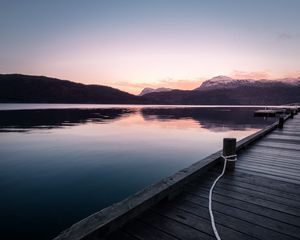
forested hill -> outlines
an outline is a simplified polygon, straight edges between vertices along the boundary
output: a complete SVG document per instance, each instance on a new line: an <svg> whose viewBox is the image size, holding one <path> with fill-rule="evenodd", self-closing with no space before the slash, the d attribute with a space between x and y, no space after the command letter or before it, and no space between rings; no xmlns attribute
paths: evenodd
<svg viewBox="0 0 300 240"><path fill-rule="evenodd" d="M41 76L34 76L15 74L0 74L0 102L36 103L101 103L124 104L133 104L144 103L142 98L107 86L97 85L89 85L63 80Z"/></svg>

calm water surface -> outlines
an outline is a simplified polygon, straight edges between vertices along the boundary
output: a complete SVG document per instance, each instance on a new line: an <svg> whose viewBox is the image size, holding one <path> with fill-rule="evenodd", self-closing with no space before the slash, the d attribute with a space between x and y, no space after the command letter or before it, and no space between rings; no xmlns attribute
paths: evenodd
<svg viewBox="0 0 300 240"><path fill-rule="evenodd" d="M50 239L77 221L113 203L123 199L129 195L187 166L220 149L223 137L234 137L241 139L272 123L275 119L253 118L254 108L212 107L128 106L72 105L29 105L0 104L0 213L1 239Z"/></svg>

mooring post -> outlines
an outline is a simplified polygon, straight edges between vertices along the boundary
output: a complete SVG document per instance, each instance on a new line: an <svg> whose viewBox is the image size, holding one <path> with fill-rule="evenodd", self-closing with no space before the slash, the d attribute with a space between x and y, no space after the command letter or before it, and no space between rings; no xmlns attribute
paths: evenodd
<svg viewBox="0 0 300 240"><path fill-rule="evenodd" d="M296 109L292 110L294 111L294 115L297 115L298 114L298 110Z"/></svg>
<svg viewBox="0 0 300 240"><path fill-rule="evenodd" d="M292 108L290 111L290 118L293 118L294 116L294 110Z"/></svg>
<svg viewBox="0 0 300 240"><path fill-rule="evenodd" d="M278 128L282 129L284 124L284 118L285 117L281 116L279 118Z"/></svg>
<svg viewBox="0 0 300 240"><path fill-rule="evenodd" d="M233 171L235 169L236 149L236 138L224 138L223 141L223 155L224 157L228 157L230 158L227 158L227 163L226 170ZM235 157L230 157L228 156L233 156Z"/></svg>

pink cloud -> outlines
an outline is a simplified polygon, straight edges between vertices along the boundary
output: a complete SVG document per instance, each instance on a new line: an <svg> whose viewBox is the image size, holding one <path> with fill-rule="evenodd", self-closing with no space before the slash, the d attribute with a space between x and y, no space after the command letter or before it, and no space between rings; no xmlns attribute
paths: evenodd
<svg viewBox="0 0 300 240"><path fill-rule="evenodd" d="M285 78L300 78L300 70L298 71L290 71L286 72L283 76Z"/></svg>
<svg viewBox="0 0 300 240"><path fill-rule="evenodd" d="M169 79L163 79L156 82L150 83L146 83L126 82L118 82L114 84L114 87L136 94L140 93L142 89L147 87L152 88L158 88L163 87L177 89L187 90L191 90L196 88L200 86L203 80L187 80L179 79L181 80Z"/></svg>
<svg viewBox="0 0 300 240"><path fill-rule="evenodd" d="M166 79L162 79L164 80L160 80L158 84L159 85L163 87L167 87L177 89L182 89L189 90L194 89L200 86L200 85L203 80L182 80Z"/></svg>

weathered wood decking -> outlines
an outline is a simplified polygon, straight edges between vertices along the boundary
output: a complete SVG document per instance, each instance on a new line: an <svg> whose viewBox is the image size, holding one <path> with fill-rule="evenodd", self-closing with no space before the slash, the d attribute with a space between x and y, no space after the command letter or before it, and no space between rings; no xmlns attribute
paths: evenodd
<svg viewBox="0 0 300 240"><path fill-rule="evenodd" d="M213 209L217 228L222 239L300 239L300 113L292 119L287 120L283 129L277 129L275 124L239 142L237 146L239 152L235 172L227 172L215 187L213 197ZM208 209L208 194L210 186L221 171L222 165L216 164L220 151L209 157L180 173L164 180L165 184L161 182L153 186L160 186L158 190L147 189L123 202L76 224L55 239L75 239L142 240L164 239L169 240L180 239L184 240L195 239L215 239L211 227ZM178 193L174 189L181 189L180 193L169 200L171 196ZM128 211L123 209L127 205ZM115 207L117 214L113 213ZM145 202L139 202L142 198Z"/></svg>

